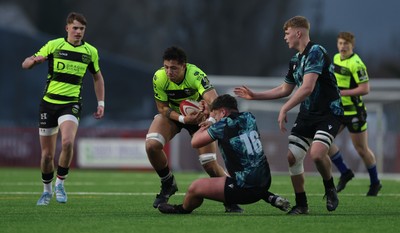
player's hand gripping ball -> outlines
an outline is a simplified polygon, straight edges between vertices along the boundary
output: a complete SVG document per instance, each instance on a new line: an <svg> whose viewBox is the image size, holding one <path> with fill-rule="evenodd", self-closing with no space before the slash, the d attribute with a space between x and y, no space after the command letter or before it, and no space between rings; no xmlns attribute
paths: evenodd
<svg viewBox="0 0 400 233"><path fill-rule="evenodd" d="M199 112L200 110L200 103L196 101L190 100L183 100L180 104L180 110L181 114L185 116L195 114Z"/></svg>

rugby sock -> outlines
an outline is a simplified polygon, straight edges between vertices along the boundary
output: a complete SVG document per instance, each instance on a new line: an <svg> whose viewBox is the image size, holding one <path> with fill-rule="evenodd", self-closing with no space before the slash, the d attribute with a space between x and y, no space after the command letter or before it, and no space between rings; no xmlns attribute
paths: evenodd
<svg viewBox="0 0 400 233"><path fill-rule="evenodd" d="M323 183L326 191L327 190L333 188L335 188L333 177L332 177L328 180L323 180Z"/></svg>
<svg viewBox="0 0 400 233"><path fill-rule="evenodd" d="M160 170L156 170L156 171L158 175L161 179L161 181L165 181L172 177L172 174L168 166Z"/></svg>
<svg viewBox="0 0 400 233"><path fill-rule="evenodd" d="M376 169L376 164L375 164L373 165L372 165L368 167L367 168L370 178L370 182L371 184L375 184L380 182L378 178L377 167Z"/></svg>
<svg viewBox="0 0 400 233"><path fill-rule="evenodd" d="M52 181L54 177L54 173L52 172L50 173L46 173L48 174L42 173L42 180L44 187L44 192L52 193Z"/></svg>
<svg viewBox="0 0 400 233"><path fill-rule="evenodd" d="M341 174L342 174L346 173L349 169L346 164L345 164L340 151L339 151L331 157L330 158L331 160L335 165Z"/></svg>
<svg viewBox="0 0 400 233"><path fill-rule="evenodd" d="M296 206L304 207L308 207L307 199L306 194L307 193L303 192L301 193L295 193L295 196Z"/></svg>
<svg viewBox="0 0 400 233"><path fill-rule="evenodd" d="M268 203L272 203L272 200L275 196L275 194L268 191L264 194L266 195L263 195L262 199Z"/></svg>
<svg viewBox="0 0 400 233"><path fill-rule="evenodd" d="M60 185L58 184L64 185L64 180L67 178L68 174L69 168L65 168L60 166L58 166L57 173L57 177L56 181L55 186Z"/></svg>

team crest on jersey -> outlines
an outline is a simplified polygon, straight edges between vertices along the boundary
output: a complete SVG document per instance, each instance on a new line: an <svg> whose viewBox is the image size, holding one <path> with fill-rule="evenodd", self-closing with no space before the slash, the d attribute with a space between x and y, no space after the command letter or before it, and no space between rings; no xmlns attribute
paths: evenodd
<svg viewBox="0 0 400 233"><path fill-rule="evenodd" d="M368 80L368 78L367 74L365 70L360 70L358 71L359 79L361 82L364 81Z"/></svg>
<svg viewBox="0 0 400 233"><path fill-rule="evenodd" d="M209 81L206 75L205 77L203 77L201 82L202 86L206 89L210 88L212 86Z"/></svg>
<svg viewBox="0 0 400 233"><path fill-rule="evenodd" d="M79 113L79 109L80 109L79 105L73 105L72 108L72 112L75 114Z"/></svg>
<svg viewBox="0 0 400 233"><path fill-rule="evenodd" d="M91 60L91 56L86 54L83 54L82 57L82 62L88 64L89 64Z"/></svg>

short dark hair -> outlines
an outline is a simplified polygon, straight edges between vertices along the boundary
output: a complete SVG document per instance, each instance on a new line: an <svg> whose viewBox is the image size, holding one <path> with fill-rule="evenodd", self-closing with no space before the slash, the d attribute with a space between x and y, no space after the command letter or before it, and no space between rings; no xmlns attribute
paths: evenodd
<svg viewBox="0 0 400 233"><path fill-rule="evenodd" d="M83 14L78 13L74 12L72 12L67 16L66 23L68 24L72 24L74 20L76 20L81 23L81 24L86 26L87 25L87 21L85 17L84 18Z"/></svg>
<svg viewBox="0 0 400 233"><path fill-rule="evenodd" d="M348 42L351 43L354 47L355 43L355 37L353 33L349 32L340 32L337 37L337 39L343 39Z"/></svg>
<svg viewBox="0 0 400 233"><path fill-rule="evenodd" d="M211 106L211 111L216 110L223 108L227 108L231 110L235 110L238 111L237 100L232 96L228 94L218 96L212 103Z"/></svg>
<svg viewBox="0 0 400 233"><path fill-rule="evenodd" d="M163 56L163 61L170 60L174 60L178 62L179 64L183 64L187 63L187 57L185 52L183 49L176 46L173 46L166 49Z"/></svg>

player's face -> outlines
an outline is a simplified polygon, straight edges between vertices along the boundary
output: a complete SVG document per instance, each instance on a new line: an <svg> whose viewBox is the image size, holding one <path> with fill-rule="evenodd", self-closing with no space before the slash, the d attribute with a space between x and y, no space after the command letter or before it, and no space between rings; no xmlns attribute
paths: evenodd
<svg viewBox="0 0 400 233"><path fill-rule="evenodd" d="M186 64L181 64L177 62L179 61L173 60L164 60L164 65L165 71L168 77L172 82L176 83L180 83L184 78L185 71L186 67Z"/></svg>
<svg viewBox="0 0 400 233"><path fill-rule="evenodd" d="M349 42L341 38L338 38L337 43L337 47L340 54L341 59L345 59L349 57L353 54L353 45Z"/></svg>
<svg viewBox="0 0 400 233"><path fill-rule="evenodd" d="M299 39L298 41L300 31L294 28L290 27L285 30L285 34L284 39L290 49L292 48L296 49L299 43Z"/></svg>
<svg viewBox="0 0 400 233"><path fill-rule="evenodd" d="M86 26L80 23L79 21L75 20L74 19L73 23L67 25L66 28L67 34L67 38L68 42L74 45L80 45L85 33Z"/></svg>

